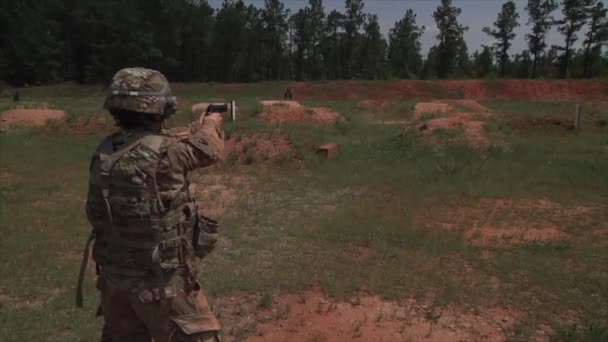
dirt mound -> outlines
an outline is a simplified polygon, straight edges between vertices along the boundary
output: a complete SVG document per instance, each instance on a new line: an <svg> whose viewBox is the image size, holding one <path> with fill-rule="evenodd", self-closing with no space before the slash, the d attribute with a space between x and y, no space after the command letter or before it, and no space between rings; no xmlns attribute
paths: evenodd
<svg viewBox="0 0 608 342"><path fill-rule="evenodd" d="M463 107L468 110L474 112L488 113L492 111L487 107L482 105L478 102L474 100L457 100L452 102L456 104L457 105Z"/></svg>
<svg viewBox="0 0 608 342"><path fill-rule="evenodd" d="M425 115L434 114L445 114L449 113L452 109L450 105L446 103L436 102L420 102L422 103L417 103L414 109L414 119L419 119Z"/></svg>
<svg viewBox="0 0 608 342"><path fill-rule="evenodd" d="M294 101L261 101L264 108L261 117L273 123L294 122L309 122L323 124L330 124L334 123L340 119L340 115L338 113L325 108L308 108L303 106L299 103Z"/></svg>
<svg viewBox="0 0 608 342"><path fill-rule="evenodd" d="M506 79L504 80L398 80L370 82L358 81L341 81L310 83L298 82L290 84L291 89L302 99L327 100L366 99L373 100L436 99L470 99L483 100L508 99L549 101L594 100L608 100L608 81L602 80L526 80Z"/></svg>
<svg viewBox="0 0 608 342"><path fill-rule="evenodd" d="M282 137L245 136L233 137L225 141L225 145L223 153L222 160L227 163L251 164L257 161L263 161L287 155L292 151L291 144L286 138Z"/></svg>
<svg viewBox="0 0 608 342"><path fill-rule="evenodd" d="M39 127L44 125L51 120L60 120L66 117L66 112L61 110L43 109L14 109L2 113L0 125L5 127L13 125L19 125Z"/></svg>
<svg viewBox="0 0 608 342"><path fill-rule="evenodd" d="M399 302L387 301L377 296L356 293L350 301L335 301L318 291L307 291L300 294L268 297L264 299L256 296L235 296L217 299L214 303L214 309L219 312L223 322L226 342L241 340L242 335L249 335L245 340L250 342L309 341L339 342L352 340L369 341L475 341L479 340L496 341L506 341L505 331L513 326L520 314L513 310L502 308L491 308L481 309L475 314L461 308L450 306L439 308L434 306L431 301L404 300ZM260 309L260 302L271 308Z"/></svg>
<svg viewBox="0 0 608 342"><path fill-rule="evenodd" d="M440 145L447 143L462 141L473 148L484 149L491 147L493 143L486 135L484 130L485 122L475 119L474 114L470 113L454 113L447 117L436 118L427 120L422 123L418 124L417 128L422 134L425 137L435 144Z"/></svg>

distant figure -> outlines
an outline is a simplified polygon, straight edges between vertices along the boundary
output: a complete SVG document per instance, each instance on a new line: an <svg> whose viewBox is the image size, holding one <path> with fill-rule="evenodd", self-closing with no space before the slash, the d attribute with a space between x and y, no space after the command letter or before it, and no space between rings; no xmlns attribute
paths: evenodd
<svg viewBox="0 0 608 342"><path fill-rule="evenodd" d="M20 100L20 95L18 91L16 91L14 95L13 100L14 104L17 104Z"/></svg>
<svg viewBox="0 0 608 342"><path fill-rule="evenodd" d="M291 100L293 99L293 95L290 88L287 88L287 89L284 94L284 100Z"/></svg>

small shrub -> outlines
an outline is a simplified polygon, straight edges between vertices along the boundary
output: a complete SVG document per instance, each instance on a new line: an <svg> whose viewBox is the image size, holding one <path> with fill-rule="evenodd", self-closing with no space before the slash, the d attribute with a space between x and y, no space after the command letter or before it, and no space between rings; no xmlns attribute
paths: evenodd
<svg viewBox="0 0 608 342"><path fill-rule="evenodd" d="M259 303L258 302L258 307L261 309L270 309L272 306L273 301L272 296L270 293L266 292L261 296Z"/></svg>

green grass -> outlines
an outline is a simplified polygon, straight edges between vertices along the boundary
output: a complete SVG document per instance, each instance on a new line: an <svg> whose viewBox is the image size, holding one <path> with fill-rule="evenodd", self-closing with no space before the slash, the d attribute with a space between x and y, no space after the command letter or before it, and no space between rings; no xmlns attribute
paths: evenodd
<svg viewBox="0 0 608 342"><path fill-rule="evenodd" d="M480 101L480 103L494 111L501 113L517 115L521 115L538 116L549 115L574 114L576 103L572 102L539 102L515 100L505 100L501 101Z"/></svg>
<svg viewBox="0 0 608 342"><path fill-rule="evenodd" d="M221 225L221 234L227 248L219 248L202 263L201 281L211 297L245 291L260 293L259 309L271 308L273 293L301 291L317 285L336 298L346 298L363 287L386 298L423 297L433 290L437 306L450 304L468 307L501 305L518 308L524 314L508 336L525 341L541 322L554 327L556 341L578 340L600 341L606 333L608 290L608 241L606 235L595 235L597 231L608 229L608 151L605 131L525 136L509 131L509 149L474 150L457 144L439 148L423 143L415 132L405 130L403 125L375 125L369 121L409 119L414 102L396 102L374 117L354 101L308 102L304 105L328 107L339 112L347 121L332 126L300 125L270 125L256 116L258 100L282 90L284 83L270 83L233 89L218 85L176 86L176 92L184 97L175 124L189 120L189 104L207 100L205 96L220 98L237 97L248 115L226 127L228 135L258 134L287 136L293 144L293 159L270 162L253 160L247 165L230 164L195 174L204 183L207 172L222 174L225 178L246 177L250 191L238 191L239 199ZM0 335L7 341L96 341L101 323L93 318L98 298L90 276L86 282L86 309L77 311L72 305L81 249L89 229L84 212L89 157L102 133L75 136L44 129L10 131L0 135L0 250L0 274L6 275L0 285ZM474 225L507 227L520 224L522 219L530 226L556 225L570 236L567 240L478 247L466 241L461 230ZM448 231L440 228L440 223L456 209L474 207L483 198L523 201L547 199L566 207L591 206L591 211L572 215L559 210L531 208L478 214L458 220L458 228ZM74 112L86 115L100 105L98 88L65 87L34 89L24 95L31 101L68 104L73 97ZM511 114L533 116L568 108L572 104L504 103L493 102L484 104ZM315 154L314 146L331 140L342 145L339 156L325 161ZM487 132L509 130L502 117L492 119ZM491 277L498 278L502 287L497 292L488 286ZM253 329L241 328L236 334L245 336ZM493 254L490 262L482 258L484 251ZM575 311L578 321L570 319ZM227 187L239 187L227 181Z"/></svg>

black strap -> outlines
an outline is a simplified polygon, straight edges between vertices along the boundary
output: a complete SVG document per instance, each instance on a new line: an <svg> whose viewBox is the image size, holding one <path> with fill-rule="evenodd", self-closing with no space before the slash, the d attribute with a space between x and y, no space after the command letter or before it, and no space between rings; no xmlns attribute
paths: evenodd
<svg viewBox="0 0 608 342"><path fill-rule="evenodd" d="M90 235L86 241L79 273L76 290L76 307L81 308L83 307L83 285L84 277L88 263L90 252L90 246L92 242L95 238L95 232L91 231Z"/></svg>

